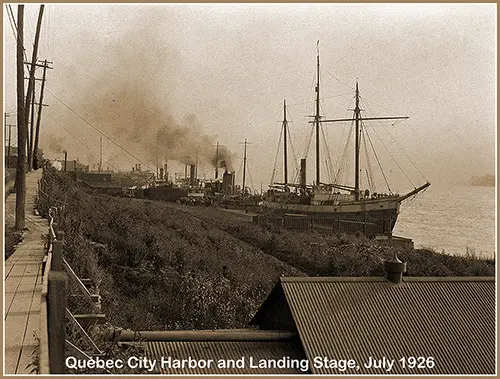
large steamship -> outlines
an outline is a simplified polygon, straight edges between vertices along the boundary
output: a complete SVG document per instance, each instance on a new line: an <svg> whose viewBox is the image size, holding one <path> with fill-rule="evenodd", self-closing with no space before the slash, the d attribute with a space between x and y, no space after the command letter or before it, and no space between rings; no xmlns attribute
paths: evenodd
<svg viewBox="0 0 500 379"><path fill-rule="evenodd" d="M327 226L339 231L354 232L359 231L367 235L382 235L391 236L400 211L400 204L405 200L426 189L431 184L428 182L402 195L389 191L383 194L372 192L368 189L360 191L360 147L364 122L378 120L403 120L409 117L363 117L360 102L359 88L357 81L355 89L355 107L351 118L326 120L320 114L320 63L318 50L317 59L315 113L313 121L315 128L316 146L316 179L313 185L306 183L306 160L301 158L300 167L300 183L289 183L287 176L287 121L286 103L284 103L283 135L284 149L284 183L272 183L263 200L263 206L266 211L283 216L292 216L305 215L312 216L315 224ZM337 182L337 178L331 183L323 183L320 179L320 124L333 122L352 122L355 131L354 146L354 186L345 185Z"/></svg>

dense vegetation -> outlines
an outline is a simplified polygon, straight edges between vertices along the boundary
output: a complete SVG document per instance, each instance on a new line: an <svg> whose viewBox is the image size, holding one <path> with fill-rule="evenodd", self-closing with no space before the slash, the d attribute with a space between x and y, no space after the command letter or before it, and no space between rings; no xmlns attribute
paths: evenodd
<svg viewBox="0 0 500 379"><path fill-rule="evenodd" d="M408 262L408 275L442 276L447 275L494 275L494 262L473 257L455 257L426 250L398 249L388 246L378 246L369 240L346 235L327 235L312 233L302 233L255 226L242 217L220 209L208 207L191 207L139 199L128 199L88 194L74 186L73 182L54 171L44 173L44 191L51 196L40 200L40 212L46 215L49 205L59 205L67 199L60 226L66 233L66 257L81 277L92 278L99 286L105 313L114 325L137 330L170 329L198 329L242 327L247 324L277 280L281 275L294 276L308 275L359 276L383 275L383 259L396 255Z"/></svg>

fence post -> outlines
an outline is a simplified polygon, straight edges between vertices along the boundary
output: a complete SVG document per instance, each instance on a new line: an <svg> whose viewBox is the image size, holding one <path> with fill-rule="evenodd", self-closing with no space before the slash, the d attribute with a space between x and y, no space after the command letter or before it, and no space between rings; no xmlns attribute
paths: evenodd
<svg viewBox="0 0 500 379"><path fill-rule="evenodd" d="M64 244L65 233L64 231L58 230L56 232L56 240L59 241L63 242Z"/></svg>
<svg viewBox="0 0 500 379"><path fill-rule="evenodd" d="M53 242L52 257L51 271L62 271L63 268L62 263L62 259L63 241L62 241L57 240Z"/></svg>
<svg viewBox="0 0 500 379"><path fill-rule="evenodd" d="M65 374L65 321L66 297L67 275L63 272L50 271L48 274L48 310L49 358L50 374Z"/></svg>

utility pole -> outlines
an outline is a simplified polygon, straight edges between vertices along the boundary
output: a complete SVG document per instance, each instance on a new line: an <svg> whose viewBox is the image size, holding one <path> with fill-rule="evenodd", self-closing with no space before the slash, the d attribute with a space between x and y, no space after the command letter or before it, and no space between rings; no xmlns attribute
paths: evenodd
<svg viewBox="0 0 500 379"><path fill-rule="evenodd" d="M25 103L25 108L26 116L30 115L29 114L30 108L30 102L32 98L33 94L35 81L34 79L35 69L37 58L38 46L43 15L44 7L43 3L40 7L37 24L37 27L35 35L34 45L32 53L32 62L25 62L31 65L30 68L28 87ZM28 145L28 166L30 170L31 168L32 160L31 162L32 154L31 147L32 146ZM28 123L28 119L29 118L25 117L26 129L27 134ZM20 28L18 26L18 34ZM21 146L18 147L20 150Z"/></svg>
<svg viewBox="0 0 500 379"><path fill-rule="evenodd" d="M102 134L100 137L100 151L99 168L99 173L101 173L102 169L102 146L103 148Z"/></svg>
<svg viewBox="0 0 500 379"><path fill-rule="evenodd" d="M30 126L30 130L28 134L28 171L32 171L31 170L33 166L33 146L34 140L33 136L34 130L34 125L35 103L35 88L33 88L31 102L31 107ZM42 106L41 104L40 107Z"/></svg>
<svg viewBox="0 0 500 379"><path fill-rule="evenodd" d="M156 178L159 179L159 163L158 150L158 146L154 147L156 148Z"/></svg>
<svg viewBox="0 0 500 379"><path fill-rule="evenodd" d="M26 190L25 186L26 182L26 128L24 108L24 77L23 56L24 48L23 44L24 12L24 5L18 5L18 19L17 42L17 116L18 138L18 153L16 173L16 212L15 229L22 230L25 226L25 200Z"/></svg>
<svg viewBox="0 0 500 379"><path fill-rule="evenodd" d="M7 163L6 167L9 168L10 168L10 164L11 140L11 128L17 126L13 124L7 124L7 117L8 117L12 116L8 113L5 113L4 116L4 123L6 128L8 128L8 131L6 131L7 136L8 134L8 139L7 144L8 142L7 153Z"/></svg>
<svg viewBox="0 0 500 379"><path fill-rule="evenodd" d="M9 113L5 112L4 115L4 120L5 132L6 136L8 134L9 136L8 141L9 139L8 147L9 145L9 150L10 148L10 126L7 125L7 117L11 116L10 115ZM7 127L9 127L9 131L7 133ZM8 160L6 166L9 167ZM7 141L4 140L4 146ZM8 156L10 156L10 150L9 152Z"/></svg>
<svg viewBox="0 0 500 379"><path fill-rule="evenodd" d="M4 123L6 129L7 126L7 117L11 116L10 115L9 113L5 112L4 115Z"/></svg>
<svg viewBox="0 0 500 379"><path fill-rule="evenodd" d="M38 148L39 136L40 128L41 116L43 101L44 90L46 78L46 69L53 69L50 67L48 67L48 63L53 63L44 60L42 84L41 85L40 96L40 100L39 104L37 121L33 154L33 165L34 169L38 169L41 162L38 162Z"/></svg>
<svg viewBox="0 0 500 379"><path fill-rule="evenodd" d="M13 124L9 124L7 125L8 129L8 154L7 167L10 168L10 164L11 150L11 128L17 126Z"/></svg>

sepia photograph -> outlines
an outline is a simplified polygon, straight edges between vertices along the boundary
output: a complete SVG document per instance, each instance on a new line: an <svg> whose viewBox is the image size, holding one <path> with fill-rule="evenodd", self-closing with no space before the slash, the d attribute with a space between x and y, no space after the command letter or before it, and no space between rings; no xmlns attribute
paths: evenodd
<svg viewBox="0 0 500 379"><path fill-rule="evenodd" d="M10 375L297 375L497 375L496 285L497 4L418 3L3 3L3 82L4 155L3 375Z"/></svg>

